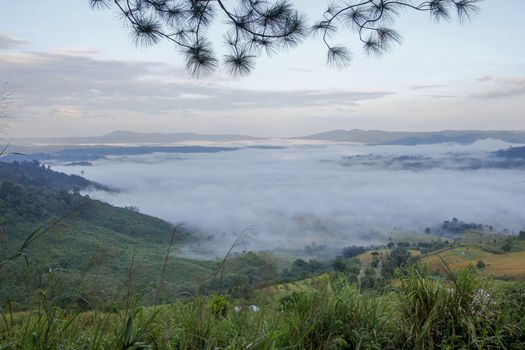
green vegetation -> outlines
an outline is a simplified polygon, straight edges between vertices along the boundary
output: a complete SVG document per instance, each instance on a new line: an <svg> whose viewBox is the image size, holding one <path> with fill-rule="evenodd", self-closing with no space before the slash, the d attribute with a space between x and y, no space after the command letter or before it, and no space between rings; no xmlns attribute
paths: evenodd
<svg viewBox="0 0 525 350"><path fill-rule="evenodd" d="M481 272L484 275L499 279L508 280L517 280L515 281L525 280L525 250L503 253L493 253L474 245L463 245L441 251L437 254L431 254L423 257L422 261L428 264L433 273L443 275L447 273L442 264L441 259L442 257L453 271L457 271L470 265L475 265L481 260L485 265Z"/></svg>
<svg viewBox="0 0 525 350"><path fill-rule="evenodd" d="M294 281L305 279L309 277L322 274L330 270L331 267L330 264L324 263L314 259L310 259L308 262L302 259L296 259L289 268L285 269L281 274L281 280L285 282Z"/></svg>
<svg viewBox="0 0 525 350"><path fill-rule="evenodd" d="M486 266L486 264L482 261L484 260L478 260L477 264L476 262L476 267L481 270L485 268Z"/></svg>
<svg viewBox="0 0 525 350"><path fill-rule="evenodd" d="M0 325L0 347L8 349L243 349L249 348L262 349L449 349L463 348L467 349L504 348L523 349L525 337L525 314L524 283L515 283L503 288L492 286L472 268L464 269L446 281L439 281L425 274L421 269L408 268L396 285L390 285L383 294L363 294L339 275L334 275L316 289L282 295L275 303L269 297L255 308L249 308L249 300L231 298L225 295L195 298L166 305L144 308L132 300L127 308L113 312L80 312L46 303L45 295L41 296L40 309L30 313L18 313L5 310Z"/></svg>
<svg viewBox="0 0 525 350"><path fill-rule="evenodd" d="M106 186L90 181L82 177L75 175L69 175L51 170L50 168L36 161L26 162L18 162L16 161L11 163L7 162L0 162L0 179L4 180L8 179L13 182L19 183L23 183L34 186L51 188L61 190L79 190L87 187L91 187L104 190L109 190Z"/></svg>
<svg viewBox="0 0 525 350"><path fill-rule="evenodd" d="M444 221L440 227L442 231L450 233L462 233L469 230L482 229L483 229L483 225L482 224L472 223L466 223L457 219L458 218L454 218L450 221Z"/></svg>
<svg viewBox="0 0 525 350"><path fill-rule="evenodd" d="M0 306L10 302L18 308L27 308L33 304L34 291L39 289L53 292L47 297L67 300L66 292L80 277L88 287L83 291L82 300L91 307L117 302L125 292L125 284L133 282L138 291L144 295L144 302L152 302L157 292L151 283L158 283L163 259L173 233L175 245L192 239L184 229L174 230L173 225L156 218L141 214L133 210L115 207L79 194L79 186L92 185L87 180L58 173L35 163L0 163L2 174L0 185L0 260ZM204 279L211 275L216 267L215 262L173 258L167 262L165 275L173 284L165 285L164 296L171 301L182 292L195 290L199 278ZM132 276L127 277L131 261L135 261ZM27 245L25 240L33 234L32 243Z"/></svg>
<svg viewBox="0 0 525 350"><path fill-rule="evenodd" d="M17 172L5 172L0 183L0 209L2 229L0 239L0 349L365 349L474 349L497 348L525 349L525 243L522 238L467 229L454 243L440 239L389 241L386 245L368 248L352 246L343 248L340 255L328 260L296 259L288 263L270 253L228 252L223 260L203 261L176 257L179 245L196 239L183 228L140 213L134 207L118 208L79 194L81 182L34 163L19 163L21 173L28 169L32 176L19 176ZM517 281L493 283L492 277Z"/></svg>

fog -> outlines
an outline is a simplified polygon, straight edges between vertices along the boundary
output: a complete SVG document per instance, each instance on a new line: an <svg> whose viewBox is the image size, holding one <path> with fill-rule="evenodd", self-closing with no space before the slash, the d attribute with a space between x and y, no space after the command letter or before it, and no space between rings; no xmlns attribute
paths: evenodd
<svg viewBox="0 0 525 350"><path fill-rule="evenodd" d="M248 148L237 151L208 154L152 154L140 156L115 157L94 162L91 167L53 166L55 170L79 174L84 170L84 177L121 190L117 193L91 192L91 196L119 206L137 206L141 212L153 215L174 223L182 222L198 229L204 235L214 235L214 239L201 244L218 249L226 249L246 226L253 225L258 233L247 243L249 249L296 248L311 244L339 247L346 245L377 243L398 232L420 230L455 217L463 221L490 224L497 228L515 231L525 228L525 171L518 169L489 169L463 170L440 168L418 170L386 169L376 165L353 167L345 166L345 157L358 154L405 155L422 155L442 159L458 153L480 158L486 157L489 152L509 146L499 141L487 140L468 145L384 146L368 146L353 144L288 144L284 149L260 149Z"/></svg>

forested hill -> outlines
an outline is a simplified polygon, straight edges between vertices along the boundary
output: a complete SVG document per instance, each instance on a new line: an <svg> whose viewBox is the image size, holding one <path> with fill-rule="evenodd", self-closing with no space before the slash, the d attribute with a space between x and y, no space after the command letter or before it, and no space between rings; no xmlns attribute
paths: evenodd
<svg viewBox="0 0 525 350"><path fill-rule="evenodd" d="M5 233L9 233L10 241L18 239L24 239L25 232L18 226L44 225L51 220L62 218L81 222L85 225L93 226L101 230L110 230L123 236L134 237L162 243L169 242L174 226L158 218L139 213L135 208L119 208L80 194L79 190L92 186L104 189L103 185L95 183L76 175L69 175L57 172L37 162L20 162L6 163L0 162L0 223ZM76 239L81 239L83 232L78 229ZM180 233L180 239L187 239L189 235Z"/></svg>
<svg viewBox="0 0 525 350"><path fill-rule="evenodd" d="M525 146L521 146L523 147L511 147L507 149L498 151L494 153L499 157L500 157L508 159L525 159Z"/></svg>
<svg viewBox="0 0 525 350"><path fill-rule="evenodd" d="M25 239L38 229L42 234L22 251L32 267L28 271L22 258L12 264L4 265L0 287L0 304L9 298L22 304L27 304L30 293L41 284L41 272L67 271L67 276L61 279L65 283L72 283L87 267L97 270L96 279L90 281L100 288L94 289L88 300L104 300L118 292L132 260L143 267L137 274L137 287L148 296L148 286L157 276L172 235L174 226L160 219L139 213L134 208L119 208L80 194L71 189L93 184L81 177L73 177L55 172L36 163L1 163L0 178L0 263L18 251ZM174 259L170 262L173 269L179 271L182 263L188 272L197 276L201 273L209 274L209 270L186 259ZM175 238L175 244L190 240L190 235L182 230L177 230ZM190 288L188 276L180 273L180 282L176 288ZM26 289L22 288L20 277L29 273L27 279L38 285L27 284Z"/></svg>
<svg viewBox="0 0 525 350"><path fill-rule="evenodd" d="M24 163L0 163L0 223L4 232L4 239L9 238L9 242L25 239L32 226L44 226L54 220L63 218L64 223L75 222L75 235L72 239L82 241L87 234L96 236L104 230L106 239L109 230L113 234L121 235L124 240L134 238L163 243L169 242L173 229L173 225L157 218L142 214L133 208L119 208L80 194L77 190L92 186L103 186L78 176L65 174L56 172L36 162ZM94 230L83 231L80 227L90 227Z"/></svg>
<svg viewBox="0 0 525 350"><path fill-rule="evenodd" d="M0 181L8 180L13 182L36 186L68 191L84 189L90 187L103 190L110 191L108 187L86 179L77 175L69 175L51 170L50 168L36 161L26 162L0 162Z"/></svg>

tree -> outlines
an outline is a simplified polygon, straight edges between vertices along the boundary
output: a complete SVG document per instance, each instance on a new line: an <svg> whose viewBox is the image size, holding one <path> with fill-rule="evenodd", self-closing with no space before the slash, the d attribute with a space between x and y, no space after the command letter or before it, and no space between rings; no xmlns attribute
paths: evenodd
<svg viewBox="0 0 525 350"><path fill-rule="evenodd" d="M332 265L334 271L339 272L345 272L346 270L346 265L345 261L342 256L337 256Z"/></svg>
<svg viewBox="0 0 525 350"><path fill-rule="evenodd" d="M476 267L480 270L484 269L486 266L486 264L482 261L484 260L479 260L476 265Z"/></svg>
<svg viewBox="0 0 525 350"><path fill-rule="evenodd" d="M411 255L410 251L405 247L397 247L391 250L388 255L384 262L382 267L383 267L382 271L384 276L390 277L394 275L395 269L407 266Z"/></svg>
<svg viewBox="0 0 525 350"><path fill-rule="evenodd" d="M368 266L363 270L363 275L359 278L360 282L360 289L363 290L370 290L375 289L378 285L378 277L376 272L372 267Z"/></svg>
<svg viewBox="0 0 525 350"><path fill-rule="evenodd" d="M7 108L9 103L8 98L8 93L7 84L4 84L0 89L0 118L6 118L7 116Z"/></svg>
<svg viewBox="0 0 525 350"><path fill-rule="evenodd" d="M371 252L372 258L371 266L374 268L377 268L379 264L380 259L379 258L379 252L375 251L373 251Z"/></svg>
<svg viewBox="0 0 525 350"><path fill-rule="evenodd" d="M365 53L372 55L381 55L393 45L401 42L401 35L392 27L402 11L407 10L429 14L436 21L450 18L454 11L460 22L468 20L479 11L480 0L393 0L335 0L326 10L321 19L312 25L308 25L305 15L295 8L289 0L239 0L227 2L223 0L89 0L93 8L102 7L114 8L121 14L126 23L131 29L137 44L142 45L155 44L162 40L171 42L183 52L187 69L195 76L205 75L217 70L219 62L208 34L211 25L216 19L217 12L221 14L226 21L227 29L224 37L228 52L223 59L224 66L232 76L240 76L248 74L255 66L255 58L264 53L271 54L281 49L295 46L309 36L316 34L320 36L327 49L327 63L339 68L347 66L351 60L352 54L346 46L332 43L333 35L343 29L353 31L361 43Z"/></svg>
<svg viewBox="0 0 525 350"><path fill-rule="evenodd" d="M8 144L2 144L2 138L6 135L6 131L7 127L6 126L5 121L8 117L8 110L10 106L11 102L10 96L7 83L0 87L0 157L6 154L6 151L8 147Z"/></svg>
<svg viewBox="0 0 525 350"><path fill-rule="evenodd" d="M502 244L502 248L501 248L503 252L510 252L512 249L512 244L511 240L507 239L503 245Z"/></svg>
<svg viewBox="0 0 525 350"><path fill-rule="evenodd" d="M344 258L351 258L366 252L367 249L365 247L357 246L353 245L353 246L344 247L341 253Z"/></svg>
<svg viewBox="0 0 525 350"><path fill-rule="evenodd" d="M3 122L8 116L8 109L11 103L8 87L7 83L6 83L2 86L0 86L0 135L2 134L4 127Z"/></svg>

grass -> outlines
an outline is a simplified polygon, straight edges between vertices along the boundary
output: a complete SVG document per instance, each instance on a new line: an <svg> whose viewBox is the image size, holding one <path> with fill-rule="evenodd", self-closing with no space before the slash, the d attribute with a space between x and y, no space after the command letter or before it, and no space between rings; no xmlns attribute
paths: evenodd
<svg viewBox="0 0 525 350"><path fill-rule="evenodd" d="M264 288L263 291L265 293L281 296L287 295L295 292L296 293L305 292L315 290L319 290L326 285L330 278L329 274L324 274L322 275L313 277L298 281L292 282L275 284L271 286Z"/></svg>
<svg viewBox="0 0 525 350"><path fill-rule="evenodd" d="M486 267L481 270L481 274L501 279L525 280L525 251L511 252L503 254L496 254L488 252L476 246L471 245L469 246L462 246L449 249L438 254L432 254L427 256L422 259L424 262L429 264L431 271L442 275L447 274L440 260L439 255L443 258L453 271L457 271L470 265L475 266L480 259L485 263Z"/></svg>
<svg viewBox="0 0 525 350"><path fill-rule="evenodd" d="M255 313L245 306L237 313L233 305L246 305L250 300L233 300L227 295L205 297L201 296L171 304L148 307L139 306L138 299L132 298L127 308L113 312L79 312L47 303L45 295L41 295L38 310L15 313L5 310L0 318L0 349L250 349L442 349L463 348L467 349L506 348L522 349L525 330L523 314L507 312L504 293L500 300L497 293L492 292L491 285L473 269L462 270L445 283L427 276L417 269L409 269L400 279L397 287L389 287L384 294L360 294L354 285L347 283L343 275L326 276L316 280L317 288L302 288L274 301L271 294L281 294L280 290L264 289L268 297ZM523 299L515 307L525 308ZM518 293L525 289L521 286Z"/></svg>

